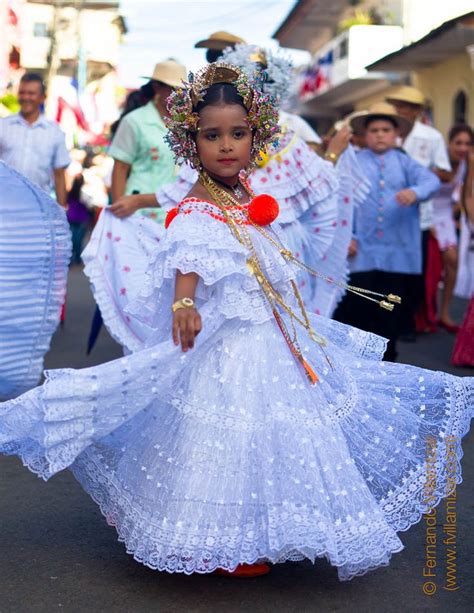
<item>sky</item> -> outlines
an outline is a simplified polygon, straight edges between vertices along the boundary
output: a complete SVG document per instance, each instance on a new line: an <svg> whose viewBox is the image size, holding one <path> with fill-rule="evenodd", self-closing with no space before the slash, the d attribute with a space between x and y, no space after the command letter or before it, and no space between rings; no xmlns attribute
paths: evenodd
<svg viewBox="0 0 474 613"><path fill-rule="evenodd" d="M126 20L129 31L126 35L121 49L119 65L119 75L121 83L128 87L137 87L145 82L139 77L152 75L154 64L171 57L185 64L188 70L196 70L205 64L205 49L194 49L194 44L199 40L207 38L213 31L226 30L262 47L275 50L278 46L271 36L295 4L295 0L128 0L122 0L120 9ZM305 63L309 57L306 52L285 50L292 58L295 64Z"/></svg>

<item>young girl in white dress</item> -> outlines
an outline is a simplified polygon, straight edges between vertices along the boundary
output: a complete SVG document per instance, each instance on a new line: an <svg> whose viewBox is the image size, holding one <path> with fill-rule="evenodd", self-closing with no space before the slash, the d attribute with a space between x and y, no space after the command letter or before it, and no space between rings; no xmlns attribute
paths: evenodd
<svg viewBox="0 0 474 613"><path fill-rule="evenodd" d="M387 342L379 337L307 312L295 284L299 261L281 244L277 204L271 196L254 197L239 175L277 131L277 114L269 98L255 90L239 70L227 64L212 64L201 71L170 98L172 146L179 159L185 157L199 170L199 179L188 196L168 216L166 237L153 250L140 297L129 308L149 329L149 347L112 362L82 370L65 369L48 372L46 384L0 406L0 451L20 456L24 464L45 479L68 467L95 501L133 558L152 568L169 572L259 574L267 572L269 563L325 557L337 568L342 581L389 563L392 554L404 548L397 532L406 530L462 480L459 469L451 474L447 457L461 457L461 437L467 432L473 408L474 380L380 360ZM387 309L397 300L392 294L379 300Z"/></svg>

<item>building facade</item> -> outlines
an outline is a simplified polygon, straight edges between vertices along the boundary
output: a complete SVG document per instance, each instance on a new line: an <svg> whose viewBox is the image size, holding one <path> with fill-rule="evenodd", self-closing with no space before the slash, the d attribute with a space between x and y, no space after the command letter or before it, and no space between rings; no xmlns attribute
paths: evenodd
<svg viewBox="0 0 474 613"><path fill-rule="evenodd" d="M451 0L447 2L427 2L423 0L334 0L329 4L321 0L299 0L274 35L282 46L304 48L312 53L312 63L299 73L293 98L293 110L313 119L319 131L324 132L335 120L354 110L359 110L385 98L392 88L400 84L414 84L426 94L435 124L445 133L454 120L463 118L472 124L474 111L472 58L474 41L471 37L470 13L473 0ZM422 59L419 49L422 40L429 44ZM445 31L451 23L451 33Z"/></svg>
<svg viewBox="0 0 474 613"><path fill-rule="evenodd" d="M46 111L49 117L57 119L65 130L70 146L74 142L82 144L100 139L103 132L117 118L120 96L116 69L118 64L120 44L126 29L125 22L119 11L119 2L96 0L0 0L0 29L5 21L3 7L10 9L14 1L17 24L17 41L18 69L13 79L12 72L1 83L2 68L5 62L4 43L0 42L0 94L9 85L14 92L22 74L27 71L40 73L44 78L48 92Z"/></svg>

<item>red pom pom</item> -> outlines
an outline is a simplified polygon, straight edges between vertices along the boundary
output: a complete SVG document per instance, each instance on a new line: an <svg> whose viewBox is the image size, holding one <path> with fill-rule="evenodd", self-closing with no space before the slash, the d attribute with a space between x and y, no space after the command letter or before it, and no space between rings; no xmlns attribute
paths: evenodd
<svg viewBox="0 0 474 613"><path fill-rule="evenodd" d="M167 229L178 213L178 208L176 207L174 208L169 210L166 216L164 225L166 230Z"/></svg>
<svg viewBox="0 0 474 613"><path fill-rule="evenodd" d="M277 201L271 196L267 194L262 194L253 198L249 206L248 211L249 218L255 225L265 226L274 222L279 214L279 206Z"/></svg>

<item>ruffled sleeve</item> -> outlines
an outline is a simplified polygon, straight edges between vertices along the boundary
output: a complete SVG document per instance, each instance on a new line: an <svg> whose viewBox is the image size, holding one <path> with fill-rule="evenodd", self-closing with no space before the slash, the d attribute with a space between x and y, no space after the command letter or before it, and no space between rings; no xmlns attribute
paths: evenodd
<svg viewBox="0 0 474 613"><path fill-rule="evenodd" d="M299 218L311 208L325 200L336 192L338 184L337 176L332 164L322 159L302 140L292 132L288 131L280 139L278 150L269 152L264 158L260 166L251 175L249 181L252 188L256 193L268 193L278 200L280 207L279 223L290 223Z"/></svg>
<svg viewBox="0 0 474 613"><path fill-rule="evenodd" d="M163 325L164 318L169 319L174 292L175 275L177 270L184 274L193 272L200 276L196 292L197 307L201 308L204 303L212 303L214 309L228 318L235 317L265 320L269 317L268 307L256 281L249 273L247 266L248 251L232 236L227 224L216 218L217 209L213 204L189 198L179 204L177 215L168 228L166 237L150 260L142 293L127 307L127 312L152 329L157 329Z"/></svg>
<svg viewBox="0 0 474 613"><path fill-rule="evenodd" d="M197 172L187 164L183 164L180 168L179 172L175 181L164 185L161 185L155 193L157 201L162 209L168 210L174 207L184 199L190 191L192 187L197 181Z"/></svg>
<svg viewBox="0 0 474 613"><path fill-rule="evenodd" d="M246 262L247 254L246 250L232 235L227 225L224 221L216 219L218 210L214 205L195 199L186 199L178 207L178 213L170 225L163 245L156 259L161 261L159 278L174 278L177 269L184 274L194 272L199 276L205 286L210 286L227 276L234 274L247 274Z"/></svg>

